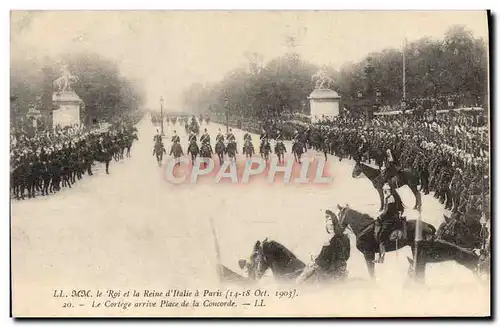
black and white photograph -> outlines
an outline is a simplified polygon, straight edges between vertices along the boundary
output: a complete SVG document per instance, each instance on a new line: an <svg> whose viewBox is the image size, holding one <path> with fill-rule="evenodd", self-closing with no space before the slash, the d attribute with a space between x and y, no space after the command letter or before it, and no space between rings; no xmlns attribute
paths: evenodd
<svg viewBox="0 0 500 327"><path fill-rule="evenodd" d="M177 10L11 10L10 15L10 231L11 316L16 318L53 317L224 317L228 318L279 317L379 318L398 317L491 317L491 166L490 14L487 10L394 11L344 10Z"/></svg>

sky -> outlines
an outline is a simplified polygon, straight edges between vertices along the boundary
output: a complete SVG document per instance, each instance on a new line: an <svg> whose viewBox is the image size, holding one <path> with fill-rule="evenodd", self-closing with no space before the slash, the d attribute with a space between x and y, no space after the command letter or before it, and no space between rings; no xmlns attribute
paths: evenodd
<svg viewBox="0 0 500 327"><path fill-rule="evenodd" d="M370 52L379 51L385 48L401 48L405 37L410 42L425 36L443 38L446 30L452 25L465 25L477 37L488 38L487 18L485 11L297 11L241 11L237 12L217 11L52 11L38 12L17 11L11 13L11 57L28 56L35 58L52 57L57 58L61 53L84 50L97 52L117 62L123 74L141 80L147 93L147 107L159 107L159 97L164 96L166 110L182 111L182 91L192 83L217 81L230 71L246 63L245 53L254 52L261 54L266 61L290 51L292 47L286 41L291 35L296 40L293 50L310 62L320 65L328 64L339 68L344 62L361 60Z"/></svg>

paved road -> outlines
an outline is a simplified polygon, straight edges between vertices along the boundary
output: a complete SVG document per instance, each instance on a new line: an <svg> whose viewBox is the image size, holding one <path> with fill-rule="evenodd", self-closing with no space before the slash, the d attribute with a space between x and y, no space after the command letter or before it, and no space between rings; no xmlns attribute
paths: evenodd
<svg viewBox="0 0 500 327"><path fill-rule="evenodd" d="M335 180L327 186L268 184L261 178L247 185L236 185L205 183L197 185L174 185L164 180L164 167L158 167L152 153L152 143L155 127L146 119L138 124L140 140L132 147L132 158L111 165L110 175L105 175L101 166L93 177L86 176L73 188L48 197L12 202L12 263L14 302L19 301L13 311L43 315L58 308L59 312L70 315L77 312L61 308L60 300L51 298L55 288L143 288L161 290L169 288L194 288L218 287L215 271L216 256L209 221L213 219L221 249L221 262L237 272L237 260L249 255L254 241L267 237L280 241L304 261L308 261L311 254L317 255L325 239L323 210L347 203L352 207L376 216L378 207L378 195L366 178L351 179L352 163L329 157L328 167ZM385 264L377 269L377 287L367 287L368 276L363 257L353 248L349 265L350 276L360 283L308 295L301 300L277 307L250 311L240 307L233 311L237 314L287 314L295 310L323 315L339 313L375 315L448 312L465 314L484 306L488 290L475 281L467 270L451 262L429 266L427 278L428 292L417 295L402 291L408 265L405 257L410 254L409 248L387 255ZM442 206L430 196L423 196L423 219L437 226L443 214ZM161 308L142 311L150 315L203 314L199 311L166 311ZM128 311L102 311L85 306L78 308L79 312L123 315ZM166 126L167 140L175 128L185 145L187 139L182 126ZM415 200L409 189L404 188L400 195L410 209ZM212 123L207 127L214 141L217 130L224 127ZM261 283L272 288L276 285L270 276L265 276ZM241 149L243 132L234 130ZM408 218L416 218L416 211L408 211ZM258 136L254 134L253 139L257 149ZM217 316L217 310L205 313ZM317 155L311 151L306 156L312 157Z"/></svg>

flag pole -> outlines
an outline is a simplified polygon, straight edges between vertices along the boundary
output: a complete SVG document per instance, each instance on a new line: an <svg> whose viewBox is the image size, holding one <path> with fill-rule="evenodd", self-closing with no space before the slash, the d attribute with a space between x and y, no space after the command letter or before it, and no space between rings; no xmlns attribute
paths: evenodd
<svg viewBox="0 0 500 327"><path fill-rule="evenodd" d="M413 262L413 268L414 276L415 280L419 281L421 276L419 276L419 272L417 270L418 264L419 258L420 260L421 252L420 243L422 239L421 226L421 207L419 207L418 210L418 217L416 221L415 232L415 246Z"/></svg>
<svg viewBox="0 0 500 327"><path fill-rule="evenodd" d="M213 218L214 217L210 216L209 219L211 227L212 234L213 236L214 244L216 255L217 266L216 270L218 274L219 279L221 278L222 270L221 264L220 249L218 241L218 238L216 233L215 230Z"/></svg>

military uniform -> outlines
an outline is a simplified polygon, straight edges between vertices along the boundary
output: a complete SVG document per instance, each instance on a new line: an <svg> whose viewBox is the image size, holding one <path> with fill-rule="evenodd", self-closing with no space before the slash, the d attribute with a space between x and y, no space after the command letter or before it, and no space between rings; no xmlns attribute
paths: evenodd
<svg viewBox="0 0 500 327"><path fill-rule="evenodd" d="M189 143L193 142L197 142L197 138L195 134L191 133L193 134L190 134L189 139L188 138Z"/></svg>
<svg viewBox="0 0 500 327"><path fill-rule="evenodd" d="M200 138L200 142L205 145L208 145L210 149L210 152L213 153L213 151L210 140L210 136L206 131Z"/></svg>
<svg viewBox="0 0 500 327"><path fill-rule="evenodd" d="M216 143L220 142L220 141L224 142L224 135L219 132L216 137Z"/></svg>
<svg viewBox="0 0 500 327"><path fill-rule="evenodd" d="M173 135L171 141L173 143L180 143L180 137L177 135Z"/></svg>

